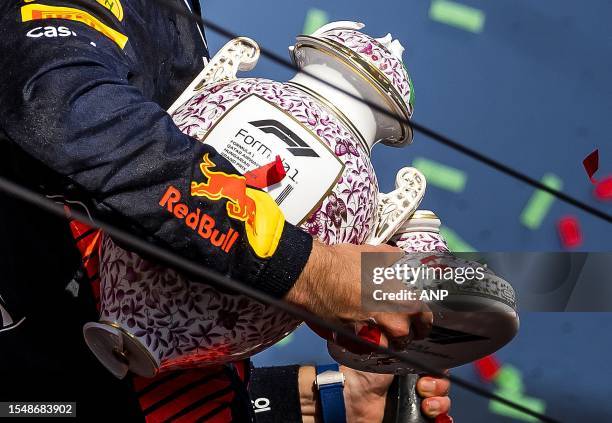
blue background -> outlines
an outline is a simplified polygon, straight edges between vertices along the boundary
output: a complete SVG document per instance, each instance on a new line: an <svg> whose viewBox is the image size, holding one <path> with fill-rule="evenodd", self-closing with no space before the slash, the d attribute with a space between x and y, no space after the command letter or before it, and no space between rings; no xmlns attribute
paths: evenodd
<svg viewBox="0 0 612 423"><path fill-rule="evenodd" d="M612 32L610 28L612 1L526 0L499 1L461 0L487 14L483 32L476 34L430 20L428 13L430 1L262 1L234 1L204 0L203 13L209 19L241 35L250 36L266 48L283 55L302 28L307 10L314 7L327 11L331 20L353 20L366 22L366 32L377 37L390 32L406 46L404 58L415 84L416 100L414 119L537 179L550 172L560 176L566 193L612 214L612 204L595 201L581 162L594 148L600 148L600 177L612 174L612 148L609 132L612 113ZM520 224L519 216L534 189L416 133L413 145L400 151L379 145L372 154L383 192L391 189L397 169L410 164L415 157L424 157L467 172L466 191L457 194L430 186L422 207L434 210L444 223L475 249L489 251L561 251L555 224L561 216L572 215L580 219L584 240L582 251L611 251L611 225L557 200L538 230L530 230ZM610 363L612 348L612 318L611 314L522 313L520 333L514 341L498 353L499 359L522 370L527 395L545 400L548 413L564 421L612 421L612 367ZM288 345L274 347L254 358L257 365L328 362L323 342L303 327ZM487 401L457 388L453 390L453 414L457 422L513 421L489 412ZM292 72L262 58L252 75L279 80L290 79ZM471 365L454 370L455 375L478 381ZM208 30L211 54L226 41Z"/></svg>

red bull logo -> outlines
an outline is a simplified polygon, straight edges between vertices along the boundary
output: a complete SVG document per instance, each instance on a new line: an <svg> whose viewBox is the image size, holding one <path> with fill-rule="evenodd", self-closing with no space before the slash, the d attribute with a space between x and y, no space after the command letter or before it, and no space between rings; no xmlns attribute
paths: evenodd
<svg viewBox="0 0 612 423"><path fill-rule="evenodd" d="M216 228L216 223L215 219L198 208L193 211L190 210L187 204L181 201L181 192L176 188L170 185L158 204L163 207L177 218L183 220L186 226L195 231L204 239L208 239L214 246L218 247L225 252L229 252L237 239L239 234L230 228L227 233L223 233Z"/></svg>
<svg viewBox="0 0 612 423"><path fill-rule="evenodd" d="M256 203L247 193L247 182L244 176L217 171L211 169L217 166L209 159L208 153L203 157L203 161L200 165L200 170L208 181L200 183L196 182L191 182L191 196L204 197L214 201L224 199L228 200L226 207L228 216L246 222L250 225L253 225L256 209Z"/></svg>
<svg viewBox="0 0 612 423"><path fill-rule="evenodd" d="M283 213L273 199L267 193L247 186L247 180L245 176L214 170L216 166L207 153L203 156L203 160L199 167L206 180L202 182L191 181L191 195L217 201L223 199L227 200L226 209L229 217L245 222L245 231L249 245L258 256L264 258L272 256L278 246L285 222ZM228 252L238 235L236 234L228 241L230 234L227 234L226 242L220 247ZM271 180L268 167L264 166L266 181L282 179L284 172ZM215 245L215 228L212 233L208 232L205 233ZM214 227L214 219L206 214L206 219L212 220ZM270 168L276 168L276 163ZM280 159L276 160L280 163Z"/></svg>

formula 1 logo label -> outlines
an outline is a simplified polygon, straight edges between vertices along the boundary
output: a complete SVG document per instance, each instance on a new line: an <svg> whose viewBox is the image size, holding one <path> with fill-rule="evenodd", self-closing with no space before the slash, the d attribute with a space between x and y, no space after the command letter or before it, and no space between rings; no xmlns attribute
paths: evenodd
<svg viewBox="0 0 612 423"><path fill-rule="evenodd" d="M275 136L289 146L287 150L295 156L320 157L313 149L312 149L298 136L292 131L280 122L272 119L268 119L266 120L254 121L249 123L264 132Z"/></svg>
<svg viewBox="0 0 612 423"><path fill-rule="evenodd" d="M5 304L4 300L0 294L0 333L8 331L13 329L20 325L25 319L25 317L18 319L12 316L7 309L7 305Z"/></svg>
<svg viewBox="0 0 612 423"><path fill-rule="evenodd" d="M255 94L245 97L228 109L204 135L202 141L214 148L236 168L237 172L243 175L272 162L279 156L286 176L280 181L263 188L281 208L287 222L297 225L304 221L329 193L344 170L344 163L335 154L324 140L310 127L279 106Z"/></svg>

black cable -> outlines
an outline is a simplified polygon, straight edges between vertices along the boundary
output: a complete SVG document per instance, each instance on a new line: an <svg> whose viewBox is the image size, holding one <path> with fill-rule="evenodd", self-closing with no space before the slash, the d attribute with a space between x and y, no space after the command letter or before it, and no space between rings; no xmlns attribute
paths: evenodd
<svg viewBox="0 0 612 423"><path fill-rule="evenodd" d="M187 274L206 281L216 286L235 291L277 308L302 320L322 328L336 333L351 341L377 352L391 356L411 366L419 368L434 376L447 379L451 382L481 396L497 401L517 410L537 418L545 422L558 423L559 421L501 397L486 390L477 385L454 376L444 374L437 370L416 361L405 354L382 347L364 340L353 332L329 322L305 310L227 277L167 250L145 241L131 234L100 220L92 222L88 216L75 210L70 210L70 217L88 224L101 230L124 245L172 267ZM8 180L0 176L0 190L17 199L36 206L43 210L67 219L65 207L25 187Z"/></svg>
<svg viewBox="0 0 612 423"><path fill-rule="evenodd" d="M368 100L351 93L299 68L289 60L260 46L260 53L272 61L282 66L303 74L329 86L377 111L408 125L413 129L440 143L490 167L540 190L545 191L563 201L607 222L612 224L612 215L611 215L560 191L556 190L529 176L473 149L466 146L434 130L398 115ZM215 32L229 39L237 38L238 35L211 21L194 14L184 7L170 0L153 0L158 3L201 24Z"/></svg>

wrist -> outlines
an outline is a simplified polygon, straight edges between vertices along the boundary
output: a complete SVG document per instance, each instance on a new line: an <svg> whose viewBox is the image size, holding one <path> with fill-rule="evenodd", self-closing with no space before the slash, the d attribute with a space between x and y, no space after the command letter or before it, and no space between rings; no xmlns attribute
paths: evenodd
<svg viewBox="0 0 612 423"><path fill-rule="evenodd" d="M311 235L294 226L289 224L285 224L277 247L273 255L266 259L260 271L256 274L254 283L258 288L271 295L278 298L285 297L293 288L304 271L311 255L314 241Z"/></svg>
<svg viewBox="0 0 612 423"><path fill-rule="evenodd" d="M314 423L320 421L317 417L317 394L315 385L316 371L313 366L301 366L299 370L298 377L300 403L302 414L302 419L303 423Z"/></svg>
<svg viewBox="0 0 612 423"><path fill-rule="evenodd" d="M292 288L286 296L286 300L292 303L303 307L310 311L317 311L323 301L322 293L320 287L326 285L325 282L329 277L333 264L333 255L329 247L315 240L312 245L312 249L308 260L300 276Z"/></svg>

